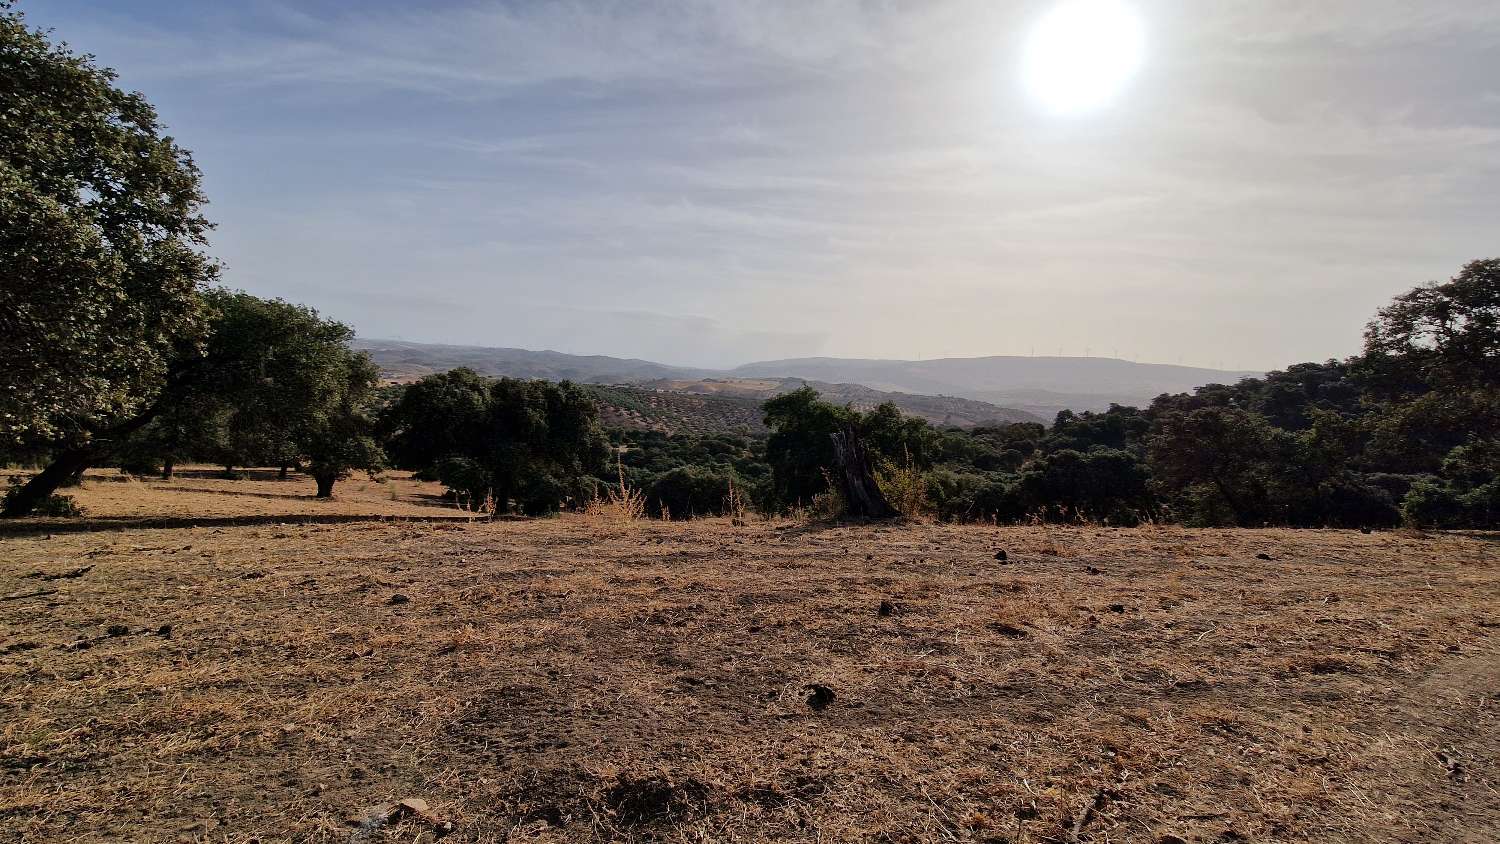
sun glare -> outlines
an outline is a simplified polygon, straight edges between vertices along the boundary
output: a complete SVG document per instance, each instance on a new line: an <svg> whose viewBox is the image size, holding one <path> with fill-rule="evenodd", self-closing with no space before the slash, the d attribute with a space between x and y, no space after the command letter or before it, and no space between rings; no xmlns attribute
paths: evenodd
<svg viewBox="0 0 1500 844"><path fill-rule="evenodd" d="M1029 94L1045 109L1056 114L1076 114L1092 111L1105 105L1115 97L1143 62L1145 43L1144 25L1135 11L1124 0L1062 0L1037 22L1026 43L1023 60L1024 83Z"/></svg>

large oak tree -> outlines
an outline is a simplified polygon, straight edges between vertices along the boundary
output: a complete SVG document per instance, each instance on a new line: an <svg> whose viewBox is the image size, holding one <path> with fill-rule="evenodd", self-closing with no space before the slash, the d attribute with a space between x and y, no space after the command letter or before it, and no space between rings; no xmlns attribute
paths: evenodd
<svg viewBox="0 0 1500 844"><path fill-rule="evenodd" d="M114 73L29 26L9 2L0 2L0 438L7 446L50 451L52 463L6 503L5 516L25 515L63 482L97 459L100 448L147 423L159 411L171 361L192 355L203 334L205 316L199 292L216 274L216 264L202 252L210 225L203 216L199 174L188 153L162 132L155 110L141 95L117 88Z"/></svg>

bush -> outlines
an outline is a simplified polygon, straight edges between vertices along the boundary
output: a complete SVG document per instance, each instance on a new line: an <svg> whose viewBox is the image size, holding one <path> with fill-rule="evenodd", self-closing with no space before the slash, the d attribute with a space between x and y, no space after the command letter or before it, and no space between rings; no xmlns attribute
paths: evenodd
<svg viewBox="0 0 1500 844"><path fill-rule="evenodd" d="M729 496L730 480L728 475L714 472L695 466L687 466L673 469L656 477L647 488L647 510L654 517L661 517L665 511L672 519L689 519L695 516L721 515L726 512L726 504Z"/></svg>
<svg viewBox="0 0 1500 844"><path fill-rule="evenodd" d="M1401 506L1401 516L1406 523L1415 527L1444 528L1461 524L1464 513L1463 503L1450 490L1430 480L1424 480L1412 485Z"/></svg>
<svg viewBox="0 0 1500 844"><path fill-rule="evenodd" d="M882 461L882 466L875 476L877 484L882 494L892 506L903 516L909 518L917 518L928 512L927 489L924 474L908 462L903 466L890 461Z"/></svg>

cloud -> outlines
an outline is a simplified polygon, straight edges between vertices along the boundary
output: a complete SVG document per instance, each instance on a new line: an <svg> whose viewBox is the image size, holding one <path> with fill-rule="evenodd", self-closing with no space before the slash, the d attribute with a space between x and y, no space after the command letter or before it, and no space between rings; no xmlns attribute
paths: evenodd
<svg viewBox="0 0 1500 844"><path fill-rule="evenodd" d="M722 362L817 353L881 356L994 353L1039 348L1133 349L1143 357L1259 368L1353 352L1363 320L1389 295L1491 251L1500 198L1500 80L1490 71L1500 40L1500 8L1491 2L1230 0L1136 0L1148 22L1149 63L1116 105L1082 120L1042 117L1022 100L1013 70L1017 44L1043 2L795 0L564 0L550 3L132 5L128 16L60 0L36 11L148 93L204 166L231 281L257 291L327 298L329 311L410 339L454 340ZM444 307L402 304L412 295Z"/></svg>

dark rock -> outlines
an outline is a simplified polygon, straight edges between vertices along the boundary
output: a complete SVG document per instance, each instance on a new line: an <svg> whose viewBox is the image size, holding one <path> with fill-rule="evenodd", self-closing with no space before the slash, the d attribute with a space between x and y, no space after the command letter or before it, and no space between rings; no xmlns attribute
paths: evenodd
<svg viewBox="0 0 1500 844"><path fill-rule="evenodd" d="M157 634L165 638L171 638L173 631L173 624L163 624L156 630Z"/></svg>
<svg viewBox="0 0 1500 844"><path fill-rule="evenodd" d="M882 600L879 605L877 614L881 617L887 617L901 613L901 607L889 600Z"/></svg>
<svg viewBox="0 0 1500 844"><path fill-rule="evenodd" d="M1085 567L1086 573L1090 575L1098 575L1102 574L1102 571L1096 567L1090 565Z"/></svg>
<svg viewBox="0 0 1500 844"><path fill-rule="evenodd" d="M1363 534L1370 534L1373 532L1371 528L1367 527L1361 527L1359 531Z"/></svg>
<svg viewBox="0 0 1500 844"><path fill-rule="evenodd" d="M805 702L814 711L821 711L827 708L835 699L836 695L832 689L822 684L809 684L803 687L810 692Z"/></svg>
<svg viewBox="0 0 1500 844"><path fill-rule="evenodd" d="M124 625L110 625L106 631L107 635L111 637L118 637L128 635L130 631L128 627Z"/></svg>
<svg viewBox="0 0 1500 844"><path fill-rule="evenodd" d="M387 602L388 605L400 605L409 603L410 599L408 596L400 593L396 593L389 598Z"/></svg>
<svg viewBox="0 0 1500 844"><path fill-rule="evenodd" d="M1256 559L1265 561L1269 561L1273 559L1271 555L1264 552L1255 554Z"/></svg>
<svg viewBox="0 0 1500 844"><path fill-rule="evenodd" d="M1112 604L1108 605L1108 610L1115 613L1123 613L1127 610L1123 604L1117 603Z"/></svg>
<svg viewBox="0 0 1500 844"><path fill-rule="evenodd" d="M1005 562L1008 560L1008 555L1006 551L1002 549L1003 550L997 550L994 555L994 559L998 561Z"/></svg>

